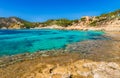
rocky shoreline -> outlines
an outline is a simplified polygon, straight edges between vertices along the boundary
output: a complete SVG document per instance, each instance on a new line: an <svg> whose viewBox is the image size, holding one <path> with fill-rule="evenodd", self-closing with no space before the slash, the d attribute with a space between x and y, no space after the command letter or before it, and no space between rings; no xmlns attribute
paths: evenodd
<svg viewBox="0 0 120 78"><path fill-rule="evenodd" d="M95 40L91 42L91 41L92 40L89 41L85 41L72 44L67 45L66 48L57 50L52 50L44 51L40 51L32 53L28 53L30 52L26 53L20 54L8 56L4 56L0 57L0 68L8 66L14 64L18 62L22 62L22 61L35 59L40 57L44 57L55 56L66 54L75 53L81 54L82 58L84 54L88 52L90 53L90 50L87 49L90 49L90 46L92 47L91 44L92 42L92 44L93 45L97 43L98 41L99 43L99 40ZM105 39L103 40L111 39L106 36L103 36L101 37ZM97 46L100 47L100 44L97 44ZM85 43L87 43L88 46L87 47Z"/></svg>
<svg viewBox="0 0 120 78"><path fill-rule="evenodd" d="M35 59L41 57L46 57L59 55L67 53L67 51L63 50L51 50L47 51L41 51L33 53L27 53L15 55L9 56L4 56L0 58L0 68L6 67L6 66L14 64L18 62L22 62L22 61Z"/></svg>
<svg viewBox="0 0 120 78"><path fill-rule="evenodd" d="M17 55L13 56L7 56L0 58L0 74L1 78L24 78L32 78L30 77L37 78L50 78L48 77L57 78L87 78L119 78L120 68L120 37L118 36L120 33L120 32L106 32L105 37L109 38L109 40L97 40L85 41L76 43L69 45L64 49L60 50L53 50L45 52L45 51L33 53L33 54L28 53L24 54ZM10 75L10 74L14 74L15 75ZM14 72L18 72L17 74ZM106 68L108 69L105 69ZM103 71L105 72L102 72Z"/></svg>

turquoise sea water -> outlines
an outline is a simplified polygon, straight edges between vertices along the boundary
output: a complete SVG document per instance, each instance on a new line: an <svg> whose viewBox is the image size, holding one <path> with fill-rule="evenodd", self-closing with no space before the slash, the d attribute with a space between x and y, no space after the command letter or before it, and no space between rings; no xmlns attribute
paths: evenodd
<svg viewBox="0 0 120 78"><path fill-rule="evenodd" d="M90 40L103 39L102 34L103 36L104 32L98 31L86 31L70 30L59 30L45 29L42 29L38 30L0 30L0 56L8 55L21 54L19 53L32 52L30 53L43 50L47 50L58 49L65 48L66 45L72 43L81 41L86 40Z"/></svg>

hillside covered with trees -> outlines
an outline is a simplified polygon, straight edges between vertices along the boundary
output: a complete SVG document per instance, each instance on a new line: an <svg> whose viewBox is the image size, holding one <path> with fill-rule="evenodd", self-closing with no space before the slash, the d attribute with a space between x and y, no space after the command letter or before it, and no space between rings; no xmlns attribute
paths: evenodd
<svg viewBox="0 0 120 78"><path fill-rule="evenodd" d="M26 29L38 27L43 27L55 25L63 27L66 27L74 25L77 25L84 26L82 25L87 26L95 26L104 25L108 23L109 22L111 22L116 19L119 20L120 20L120 10L116 10L116 11L108 13L101 14L100 16L88 16L82 17L79 19L74 20L64 19L66 18L58 19L50 19L44 22L30 22L17 17L10 17L6 18L4 17L0 17L0 28L3 29Z"/></svg>

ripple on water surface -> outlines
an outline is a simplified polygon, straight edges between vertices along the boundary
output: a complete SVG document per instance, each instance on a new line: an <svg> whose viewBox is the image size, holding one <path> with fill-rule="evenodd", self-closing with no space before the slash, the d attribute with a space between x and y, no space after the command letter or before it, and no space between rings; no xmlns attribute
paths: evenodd
<svg viewBox="0 0 120 78"><path fill-rule="evenodd" d="M30 53L43 50L47 50L58 49L65 48L65 45L72 43L81 41L86 40L94 40L103 39L105 38L101 36L105 33L101 31L86 31L70 30L59 30L45 29L41 29L39 30L0 30L0 56L7 55L11 55L23 53L28 52L32 52Z"/></svg>

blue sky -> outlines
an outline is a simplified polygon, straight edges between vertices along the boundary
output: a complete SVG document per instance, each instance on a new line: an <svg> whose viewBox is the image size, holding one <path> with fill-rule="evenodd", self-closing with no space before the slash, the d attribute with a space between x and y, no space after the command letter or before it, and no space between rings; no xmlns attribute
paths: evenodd
<svg viewBox="0 0 120 78"><path fill-rule="evenodd" d="M71 19L78 19L82 16L86 16L87 15L91 16L100 15L100 14L112 11L119 9L120 9L120 0L0 0L0 17L5 17L16 16L24 19L30 21L44 21L48 19L66 18Z"/></svg>

